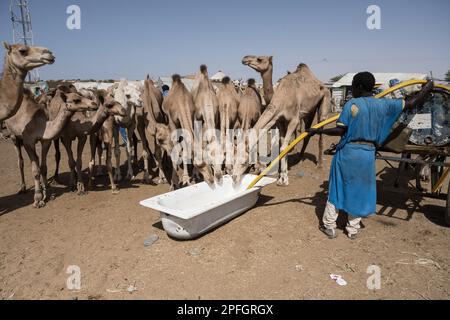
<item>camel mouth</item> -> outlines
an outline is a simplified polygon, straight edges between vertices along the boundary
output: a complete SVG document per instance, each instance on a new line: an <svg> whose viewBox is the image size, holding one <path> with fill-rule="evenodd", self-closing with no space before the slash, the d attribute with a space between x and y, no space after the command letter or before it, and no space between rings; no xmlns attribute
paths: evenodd
<svg viewBox="0 0 450 320"><path fill-rule="evenodd" d="M55 57L50 57L52 58L43 58L42 61L43 62L46 64L50 64L50 65L54 63L55 61Z"/></svg>

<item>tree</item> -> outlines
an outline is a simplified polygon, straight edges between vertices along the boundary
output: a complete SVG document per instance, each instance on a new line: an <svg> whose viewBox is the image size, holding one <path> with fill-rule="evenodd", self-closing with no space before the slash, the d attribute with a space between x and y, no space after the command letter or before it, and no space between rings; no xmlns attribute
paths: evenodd
<svg viewBox="0 0 450 320"><path fill-rule="evenodd" d="M330 79L330 82L334 83L341 79L344 75L340 74L342 75L338 75Z"/></svg>
<svg viewBox="0 0 450 320"><path fill-rule="evenodd" d="M448 71L447 72L445 76L445 81L450 82L450 70Z"/></svg>

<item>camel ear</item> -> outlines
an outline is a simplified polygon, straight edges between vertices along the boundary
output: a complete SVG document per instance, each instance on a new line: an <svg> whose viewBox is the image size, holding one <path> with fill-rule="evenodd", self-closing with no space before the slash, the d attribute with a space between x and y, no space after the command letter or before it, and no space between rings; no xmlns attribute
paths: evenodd
<svg viewBox="0 0 450 320"><path fill-rule="evenodd" d="M269 56L269 60L272 64L273 58L273 56Z"/></svg>
<svg viewBox="0 0 450 320"><path fill-rule="evenodd" d="M10 53L12 48L11 45L4 41L3 44L4 48L9 52L7 53Z"/></svg>
<svg viewBox="0 0 450 320"><path fill-rule="evenodd" d="M147 74L146 79L149 80L150 80L150 78L149 74Z"/></svg>

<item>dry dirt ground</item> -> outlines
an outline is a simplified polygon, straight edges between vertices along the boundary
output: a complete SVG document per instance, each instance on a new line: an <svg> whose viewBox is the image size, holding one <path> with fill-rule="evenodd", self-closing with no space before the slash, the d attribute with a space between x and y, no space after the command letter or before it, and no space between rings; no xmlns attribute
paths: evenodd
<svg viewBox="0 0 450 320"><path fill-rule="evenodd" d="M444 201L408 197L379 189L378 214L364 220L364 227L356 241L347 240L342 228L346 217L341 218L339 237L330 241L317 230L327 196L326 191L331 157L326 156L325 167L321 172L314 165L317 143L313 140L305 161L294 164L290 171L290 186L283 188L272 185L264 189L260 201L256 207L221 227L194 241L182 242L170 239L162 229L158 213L140 206L139 201L168 191L168 185L154 186L141 184L142 171L133 183L121 183L121 194L114 196L104 184L105 178L99 178L97 189L84 196L69 192L64 185L54 186L50 192L56 197L43 209L32 208L33 191L23 195L16 195L19 177L14 149L9 141L0 142L0 171L2 179L0 190L0 203L3 213L0 217L0 298L7 299L364 299L450 299L450 228L445 225L443 217ZM380 266L381 273L381 289L369 290L367 286L367 268L372 265ZM66 285L69 275L66 270L73 265L79 266L81 273L81 290L69 290ZM383 187L391 185L393 173L385 163L377 162ZM68 182L67 158L63 150L62 166L63 184ZM340 286L330 279L330 274L339 274L348 282L348 286ZM144 241L155 233L160 239L150 247L144 247ZM30 165L26 159L27 187L32 186ZM54 163L52 150L49 159L49 173L53 173ZM83 166L87 166L87 147ZM326 147L335 140L327 138Z"/></svg>

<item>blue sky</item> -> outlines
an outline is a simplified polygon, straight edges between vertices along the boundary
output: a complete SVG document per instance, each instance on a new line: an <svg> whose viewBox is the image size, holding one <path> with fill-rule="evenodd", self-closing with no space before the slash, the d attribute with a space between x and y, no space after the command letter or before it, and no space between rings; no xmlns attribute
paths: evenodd
<svg viewBox="0 0 450 320"><path fill-rule="evenodd" d="M450 1L446 0L347 0L343 1L319 0L309 1L257 0L238 1L230 0L151 1L139 0L29 0L36 44L50 48L57 57L56 64L39 69L43 79L57 79L61 78L104 79L114 78L143 79L148 72L151 76L194 73L202 62L207 64L211 75L220 69L234 78L258 77L256 72L240 64L242 56L249 54L274 56L274 78L278 79L301 62L307 63L321 80L325 81L337 74L367 70L374 72L427 72L432 70L435 77L442 77L450 67ZM12 41L11 23L9 17L9 0L0 0L0 40ZM73 3L81 7L81 30L67 30L66 25L66 8ZM366 10L371 3L381 7L381 30L369 30L366 26L367 15Z"/></svg>

